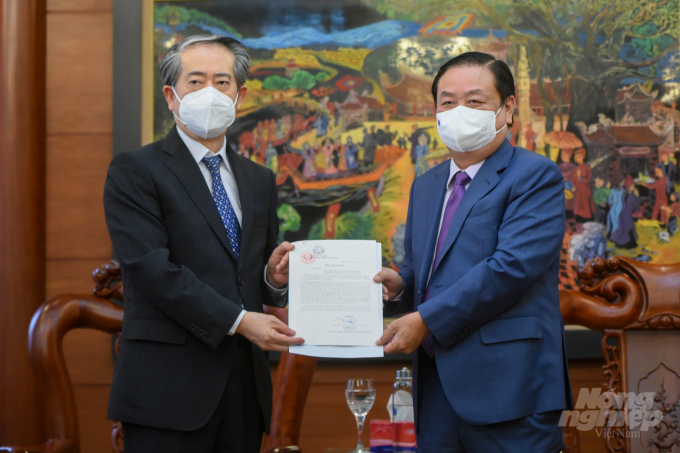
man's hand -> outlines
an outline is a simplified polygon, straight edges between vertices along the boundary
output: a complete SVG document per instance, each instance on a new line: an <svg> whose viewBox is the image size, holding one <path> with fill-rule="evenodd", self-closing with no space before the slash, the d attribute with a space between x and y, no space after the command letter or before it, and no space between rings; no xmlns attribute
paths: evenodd
<svg viewBox="0 0 680 453"><path fill-rule="evenodd" d="M290 251L294 250L295 246L284 240L273 252L268 262L267 273L267 280L270 285L277 288L281 288L287 285L289 278L288 274L289 254Z"/></svg>
<svg viewBox="0 0 680 453"><path fill-rule="evenodd" d="M287 325L274 316L253 312L247 312L241 320L235 332L242 335L255 344L263 350L270 350L284 352L288 351L288 345L298 345L304 343L304 339L293 337L297 333L288 327Z"/></svg>
<svg viewBox="0 0 680 453"><path fill-rule="evenodd" d="M423 320L419 312L416 311L396 320L389 324L382 336L376 343L376 345L385 346L384 352L388 354L400 352L403 353L412 353L423 342L430 332L429 329Z"/></svg>
<svg viewBox="0 0 680 453"><path fill-rule="evenodd" d="M374 281L378 283L382 283L383 300L392 300L402 292L404 288L404 282L401 276L397 272L392 269L383 267L383 269L374 277Z"/></svg>

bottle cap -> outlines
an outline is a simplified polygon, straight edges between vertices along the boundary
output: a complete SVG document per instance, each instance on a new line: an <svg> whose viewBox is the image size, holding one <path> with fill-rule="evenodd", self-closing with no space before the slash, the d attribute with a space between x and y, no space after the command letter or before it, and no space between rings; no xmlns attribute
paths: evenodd
<svg viewBox="0 0 680 453"><path fill-rule="evenodd" d="M408 378L408 379L412 378L412 375L410 370L406 367L405 367L401 369L403 370L397 370L396 375L396 379L401 379Z"/></svg>

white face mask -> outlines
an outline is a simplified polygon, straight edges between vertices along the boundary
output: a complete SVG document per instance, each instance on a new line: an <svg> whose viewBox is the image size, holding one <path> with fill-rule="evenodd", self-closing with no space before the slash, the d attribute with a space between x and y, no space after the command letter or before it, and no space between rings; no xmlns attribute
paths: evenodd
<svg viewBox="0 0 680 453"><path fill-rule="evenodd" d="M503 106L494 115L493 111L473 109L463 106L458 106L456 108L436 114L438 134L446 146L450 149L459 152L471 152L482 148L494 140L497 134L503 130L507 125L506 123L500 130L496 131L495 126L496 118Z"/></svg>
<svg viewBox="0 0 680 453"><path fill-rule="evenodd" d="M214 138L224 133L229 126L234 122L236 114L235 106L236 102L226 95L222 93L214 87L210 86L187 94L181 100L173 87L172 89L180 103L179 112L179 117L174 116L194 134L204 139Z"/></svg>

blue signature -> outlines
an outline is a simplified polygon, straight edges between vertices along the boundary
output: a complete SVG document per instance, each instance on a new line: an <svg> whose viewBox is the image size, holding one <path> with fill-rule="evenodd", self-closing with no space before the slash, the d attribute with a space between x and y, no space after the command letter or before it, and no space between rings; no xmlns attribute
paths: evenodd
<svg viewBox="0 0 680 453"><path fill-rule="evenodd" d="M354 318L350 316L348 319L340 318L335 318L337 319L344 324L356 324L358 321Z"/></svg>

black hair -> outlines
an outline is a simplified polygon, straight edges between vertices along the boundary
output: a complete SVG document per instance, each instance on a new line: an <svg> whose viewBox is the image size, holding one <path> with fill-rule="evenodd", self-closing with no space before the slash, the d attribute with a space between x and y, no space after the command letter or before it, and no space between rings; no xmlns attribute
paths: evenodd
<svg viewBox="0 0 680 453"><path fill-rule="evenodd" d="M496 89L500 96L502 106L510 96L515 96L515 84L513 76L507 64L501 60L498 60L492 55L480 52L466 52L453 58L440 67L433 81L431 90L435 105L437 102L437 94L439 81L444 74L450 69L455 67L479 66L488 68L494 76Z"/></svg>

